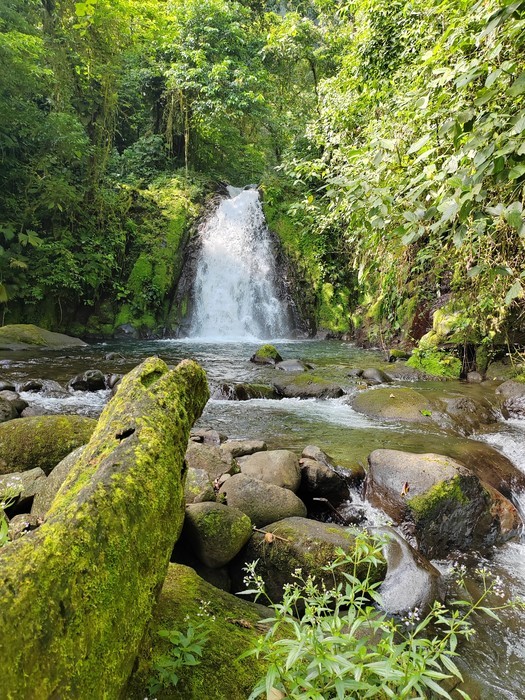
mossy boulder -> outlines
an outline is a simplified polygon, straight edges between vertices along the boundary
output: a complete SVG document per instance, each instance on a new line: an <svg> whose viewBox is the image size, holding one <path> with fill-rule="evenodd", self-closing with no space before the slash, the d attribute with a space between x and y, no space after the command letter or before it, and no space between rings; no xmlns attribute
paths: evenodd
<svg viewBox="0 0 525 700"><path fill-rule="evenodd" d="M59 348L84 346L88 345L80 339L59 333L52 332L32 324L13 324L0 327L0 350L22 350L36 347L47 348Z"/></svg>
<svg viewBox="0 0 525 700"><path fill-rule="evenodd" d="M516 528L520 521L513 505L508 502L508 512L514 515L502 519L497 515L502 506L496 506L490 492L476 476L457 461L439 454L416 454L393 450L379 449L371 453L368 460L369 466L366 482L366 498L375 506L380 508L398 524L405 522L411 523L420 549L424 555L432 558L445 556L455 549L463 550L504 541L516 533ZM509 530L510 519L513 523Z"/></svg>
<svg viewBox="0 0 525 700"><path fill-rule="evenodd" d="M250 362L257 364L264 364L275 365L279 362L283 361L282 357L278 351L272 344L266 344L257 349L250 359Z"/></svg>
<svg viewBox="0 0 525 700"><path fill-rule="evenodd" d="M78 447L88 442L97 424L96 420L87 417L75 415L45 415L26 417L0 424L0 474L23 471L39 467L47 474L65 457Z"/></svg>
<svg viewBox="0 0 525 700"><path fill-rule="evenodd" d="M340 398L345 392L341 387L333 382L310 372L288 376L273 381L273 386L279 397L290 398L316 398L320 399L331 398Z"/></svg>
<svg viewBox="0 0 525 700"><path fill-rule="evenodd" d="M231 567L234 590L238 591L243 590L243 571L246 564L258 560L256 571L264 580L267 594L273 602L281 601L284 586L295 581L294 572L301 568L303 576L315 575L317 583L333 587L335 573L322 570L336 558L336 550L340 548L346 552L352 552L355 545L355 535L347 528L338 525L320 522L302 517L289 517L266 526L265 531L274 535L274 539L262 533L255 532L248 544ZM386 567L381 563L372 574L372 579L383 580ZM369 569L367 564L357 570L357 577L364 577ZM347 572L353 573L353 566L348 566ZM339 571L346 571L343 567Z"/></svg>
<svg viewBox="0 0 525 700"><path fill-rule="evenodd" d="M425 344L426 335L420 342L419 348L416 349L406 364L410 367L436 377L455 379L459 379L462 368L462 364L458 357L443 349Z"/></svg>
<svg viewBox="0 0 525 700"><path fill-rule="evenodd" d="M435 407L425 395L410 388L396 388L386 388L372 389L358 393L353 400L352 407L357 411L371 417L391 421L426 423L433 423Z"/></svg>
<svg viewBox="0 0 525 700"><path fill-rule="evenodd" d="M214 487L206 470L189 467L187 470L184 486L184 495L186 504L206 502L211 501L215 501L215 494Z"/></svg>
<svg viewBox="0 0 525 700"><path fill-rule="evenodd" d="M58 491L82 453L84 446L81 446L69 454L54 467L43 484L35 496L31 509L31 514L41 517L45 516L55 498Z"/></svg>
<svg viewBox="0 0 525 700"><path fill-rule="evenodd" d="M0 697L10 700L21 698L121 698L166 572L173 545L180 533L184 516L182 478L185 451L191 424L200 414L209 396L204 372L193 362L185 361L172 371L159 358L150 358L129 373L123 380L114 398L106 405L93 436L68 475L39 529L0 549L0 578L4 584L0 592L0 655L2 662Z"/></svg>
<svg viewBox="0 0 525 700"><path fill-rule="evenodd" d="M252 533L252 525L250 519L238 509L218 503L205 502L187 505L181 544L194 553L205 566L212 568L219 568L230 562L238 553L250 538Z"/></svg>
<svg viewBox="0 0 525 700"><path fill-rule="evenodd" d="M238 659L242 653L255 647L260 636L265 634L267 627L259 621L270 616L272 612L262 606L242 600L211 585L198 576L192 568L177 564L170 564L148 635L145 639L137 668L124 695L129 700L143 700L148 695L147 688L152 673L151 668L156 659L170 652L170 643L158 635L159 630L179 630L186 633L189 624L194 626L203 624L207 639L204 645L201 662L194 666L184 666L178 671L179 679L178 686L159 691L155 696L160 700L176 699L195 700L246 700L259 678L265 675L266 669L263 663L254 656ZM206 600L206 610L202 609Z"/></svg>

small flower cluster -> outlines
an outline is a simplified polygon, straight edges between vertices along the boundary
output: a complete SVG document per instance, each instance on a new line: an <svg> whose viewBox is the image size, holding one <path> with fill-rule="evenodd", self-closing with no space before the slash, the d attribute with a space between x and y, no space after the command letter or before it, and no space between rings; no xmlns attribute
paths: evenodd
<svg viewBox="0 0 525 700"><path fill-rule="evenodd" d="M416 606L413 610L409 611L406 617L404 617L402 621L406 627L410 627L418 623L421 619L421 608Z"/></svg>

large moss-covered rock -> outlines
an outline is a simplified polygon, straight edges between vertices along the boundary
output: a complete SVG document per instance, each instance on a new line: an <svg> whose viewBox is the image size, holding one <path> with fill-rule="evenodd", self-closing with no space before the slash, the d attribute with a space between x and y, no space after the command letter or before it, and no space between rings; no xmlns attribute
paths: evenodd
<svg viewBox="0 0 525 700"><path fill-rule="evenodd" d="M47 474L63 459L72 451L88 442L96 426L96 420L87 417L75 415L45 415L26 417L0 424L0 474L23 471L39 467Z"/></svg>
<svg viewBox="0 0 525 700"><path fill-rule="evenodd" d="M124 696L129 700L144 700L148 695L147 690L152 663L170 650L170 643L158 635L159 630L178 630L186 632L190 624L194 626L203 624L207 636L200 664L194 666L186 665L178 670L179 681L177 685L158 692L155 696L160 700L246 700L259 678L265 674L265 665L253 656L239 659L242 653L256 646L258 639L268 628L259 622L272 614L267 608L242 600L211 585L198 576L192 568L174 563L169 568L149 632L144 642L137 669ZM207 608L202 610L204 600Z"/></svg>
<svg viewBox="0 0 525 700"><path fill-rule="evenodd" d="M36 494L31 509L31 514L43 518L51 506L54 499L59 489L82 453L84 446L81 446L65 457L51 472Z"/></svg>
<svg viewBox="0 0 525 700"><path fill-rule="evenodd" d="M300 517L289 517L266 526L265 531L274 535L274 539L259 532L255 532L248 544L231 567L234 590L239 591L244 589L243 572L246 564L258 560L256 571L264 579L266 592L272 601L279 601L282 597L284 586L295 581L294 574L297 569L301 569L303 576L315 575L318 583L325 582L327 586L333 587L335 574L322 569L334 560L338 549L351 553L355 546L355 534L347 528L338 525L320 522ZM382 563L370 575L377 580L381 580L385 573L385 567ZM368 570L368 565L358 566L357 577L364 577ZM338 570L353 573L353 565L343 568Z"/></svg>
<svg viewBox="0 0 525 700"><path fill-rule="evenodd" d="M0 327L0 349L5 350L13 350L28 349L36 346L40 347L57 348L83 346L88 345L80 339L62 334L49 331L32 324L13 324Z"/></svg>
<svg viewBox="0 0 525 700"><path fill-rule="evenodd" d="M172 371L158 358L150 358L128 374L103 412L95 432L57 494L41 528L0 549L0 578L4 584L0 592L0 657L2 661L0 697L10 700L21 698L118 698L129 675L156 597L164 579L173 545L181 530L184 514L182 481L184 458L191 423L199 416L209 396L204 373L194 362L185 361Z"/></svg>
<svg viewBox="0 0 525 700"><path fill-rule="evenodd" d="M355 410L366 415L376 418L395 421L410 422L433 423L435 408L426 396L410 388L378 388L361 392L355 396L352 405Z"/></svg>
<svg viewBox="0 0 525 700"><path fill-rule="evenodd" d="M284 361L277 349L273 345L269 344L265 344L257 349L250 359L250 362L257 364L268 364L273 366L274 364Z"/></svg>

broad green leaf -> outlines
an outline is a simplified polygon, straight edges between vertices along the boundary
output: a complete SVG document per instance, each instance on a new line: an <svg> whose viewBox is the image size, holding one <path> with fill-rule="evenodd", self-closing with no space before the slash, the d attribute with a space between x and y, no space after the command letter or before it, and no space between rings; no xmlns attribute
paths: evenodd
<svg viewBox="0 0 525 700"><path fill-rule="evenodd" d="M513 300L519 297L523 296L523 287L518 279L512 286L507 293L505 299L505 303L507 306L511 304Z"/></svg>
<svg viewBox="0 0 525 700"><path fill-rule="evenodd" d="M407 154L411 155L421 150L426 143L428 142L431 137L431 133L428 133L412 144L410 148L408 149Z"/></svg>
<svg viewBox="0 0 525 700"><path fill-rule="evenodd" d="M520 178L524 173L525 175L525 163L521 163L517 165L516 165L510 169L508 176L509 181L510 180L514 180Z"/></svg>
<svg viewBox="0 0 525 700"><path fill-rule="evenodd" d="M525 92L525 72L522 72L518 77L512 84L508 89L507 92L510 96L515 97L519 96Z"/></svg>

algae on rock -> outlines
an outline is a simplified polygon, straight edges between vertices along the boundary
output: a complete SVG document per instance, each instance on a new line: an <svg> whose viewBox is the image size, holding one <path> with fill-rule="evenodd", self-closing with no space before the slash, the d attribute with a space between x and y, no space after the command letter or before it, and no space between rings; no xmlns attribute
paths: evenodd
<svg viewBox="0 0 525 700"><path fill-rule="evenodd" d="M76 462L53 502L42 527L1 549L0 555L0 578L5 582L0 594L0 656L4 665L0 677L0 697L12 700L20 698L119 698L129 676L167 568L172 547L180 533L184 516L183 491L184 455L191 426L207 402L208 392L204 371L192 361L185 361L172 371L159 358L150 358L125 376L114 398L106 406L91 440Z"/></svg>

